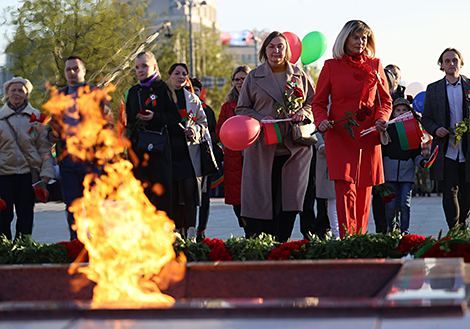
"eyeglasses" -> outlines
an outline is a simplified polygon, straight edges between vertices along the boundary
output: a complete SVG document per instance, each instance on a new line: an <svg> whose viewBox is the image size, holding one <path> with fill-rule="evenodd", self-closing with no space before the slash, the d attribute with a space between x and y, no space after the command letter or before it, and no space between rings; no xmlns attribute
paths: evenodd
<svg viewBox="0 0 470 329"><path fill-rule="evenodd" d="M238 83L238 82L242 82L246 79L244 78L235 78L237 79L232 79L232 81Z"/></svg>

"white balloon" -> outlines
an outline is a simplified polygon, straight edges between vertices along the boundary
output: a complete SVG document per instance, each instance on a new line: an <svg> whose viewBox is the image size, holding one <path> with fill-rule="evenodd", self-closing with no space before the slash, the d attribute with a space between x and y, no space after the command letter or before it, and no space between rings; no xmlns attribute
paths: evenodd
<svg viewBox="0 0 470 329"><path fill-rule="evenodd" d="M405 95L410 95L414 98L417 94L423 91L425 91L426 87L422 83L418 82L412 82L406 87L405 91Z"/></svg>

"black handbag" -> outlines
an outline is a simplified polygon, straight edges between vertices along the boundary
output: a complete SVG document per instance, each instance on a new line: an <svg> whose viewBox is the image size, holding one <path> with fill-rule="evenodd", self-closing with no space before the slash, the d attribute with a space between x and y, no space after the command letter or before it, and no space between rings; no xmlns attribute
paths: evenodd
<svg viewBox="0 0 470 329"><path fill-rule="evenodd" d="M138 148L143 151L159 154L163 153L164 151L166 139L165 128L163 128L162 131L154 131L146 130L139 132Z"/></svg>
<svg viewBox="0 0 470 329"><path fill-rule="evenodd" d="M200 148L201 152L201 168L202 176L206 176L214 174L218 172L219 168L213 152L212 147L210 141L206 139L207 138L201 136Z"/></svg>

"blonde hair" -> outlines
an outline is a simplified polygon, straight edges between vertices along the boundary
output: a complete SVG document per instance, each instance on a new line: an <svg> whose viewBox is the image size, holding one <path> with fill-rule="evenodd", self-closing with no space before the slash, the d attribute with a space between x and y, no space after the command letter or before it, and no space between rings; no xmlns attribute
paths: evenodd
<svg viewBox="0 0 470 329"><path fill-rule="evenodd" d="M262 63L266 62L268 58L267 59L266 49L269 44L274 38L279 36L280 37L285 41L286 47L286 52L284 60L288 63L292 56L292 54L290 48L289 43L285 35L278 31L273 31L267 36L263 42L259 52L259 59Z"/></svg>
<svg viewBox="0 0 470 329"><path fill-rule="evenodd" d="M333 46L333 57L339 60L343 58L345 53L345 46L348 39L352 34L364 33L367 37L367 42L365 50L365 54L373 58L375 57L376 49L376 40L373 32L371 28L364 22L360 20L351 20L346 23L338 35Z"/></svg>
<svg viewBox="0 0 470 329"><path fill-rule="evenodd" d="M16 83L21 83L25 86L27 93L27 98L29 98L29 96L32 90L33 90L33 86L29 80L21 77L13 77L13 78L4 83L3 87L4 93L4 101L7 102L9 101L8 92L8 90L11 84Z"/></svg>

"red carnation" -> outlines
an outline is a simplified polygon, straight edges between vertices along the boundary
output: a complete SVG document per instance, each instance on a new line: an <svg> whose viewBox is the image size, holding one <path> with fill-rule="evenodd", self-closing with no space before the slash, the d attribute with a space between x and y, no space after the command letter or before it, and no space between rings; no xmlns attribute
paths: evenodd
<svg viewBox="0 0 470 329"><path fill-rule="evenodd" d="M280 246L273 249L270 253L268 257L268 260L287 260L291 257L292 252L297 251L307 244L310 241L306 239L299 241L293 241L284 243Z"/></svg>
<svg viewBox="0 0 470 329"><path fill-rule="evenodd" d="M143 115L147 115L147 114L146 110L143 110L143 109L139 111L139 114Z"/></svg>
<svg viewBox="0 0 470 329"><path fill-rule="evenodd" d="M388 196L387 196L383 198L382 201L384 203L390 203L392 200L393 199Z"/></svg>
<svg viewBox="0 0 470 329"><path fill-rule="evenodd" d="M49 193L45 185L43 184L36 184L33 186L34 190L35 196L39 199L44 203L48 203L47 202L49 196Z"/></svg>
<svg viewBox="0 0 470 329"><path fill-rule="evenodd" d="M426 238L422 236L414 234L415 235L405 235L401 240L398 247L397 246L396 251L403 252L409 252L413 249L416 248L422 243L426 240Z"/></svg>
<svg viewBox="0 0 470 329"><path fill-rule="evenodd" d="M1 199L0 200L0 211L6 209L7 207L5 200Z"/></svg>
<svg viewBox="0 0 470 329"><path fill-rule="evenodd" d="M43 123L43 121L44 123L47 117L44 113L41 113L40 115L39 122Z"/></svg>
<svg viewBox="0 0 470 329"><path fill-rule="evenodd" d="M361 122L365 121L365 120L367 116L365 112L361 110L358 110L356 113L356 117L357 121Z"/></svg>
<svg viewBox="0 0 470 329"><path fill-rule="evenodd" d="M294 87L293 91L293 95L296 97L304 98L302 97L304 96L303 93L302 89L298 88L300 87Z"/></svg>
<svg viewBox="0 0 470 329"><path fill-rule="evenodd" d="M396 194L394 193L390 193L389 197L392 201L395 197L396 199Z"/></svg>
<svg viewBox="0 0 470 329"><path fill-rule="evenodd" d="M76 239L75 239L70 242L65 241L61 242L58 242L58 244L62 244L66 246L68 253L68 257L75 260L79 255L82 251L84 249L86 250L84 245L80 240ZM80 261L84 262L88 262L88 255L87 252L83 260Z"/></svg>
<svg viewBox="0 0 470 329"><path fill-rule="evenodd" d="M212 240L208 238L206 238L201 242L207 244L211 251L209 254L211 261L230 261L232 260L232 256L228 253L225 247L225 245L223 241L219 239L214 239Z"/></svg>

